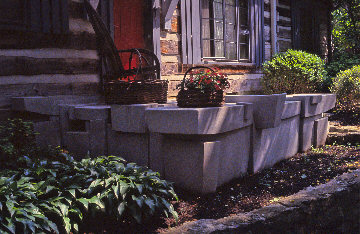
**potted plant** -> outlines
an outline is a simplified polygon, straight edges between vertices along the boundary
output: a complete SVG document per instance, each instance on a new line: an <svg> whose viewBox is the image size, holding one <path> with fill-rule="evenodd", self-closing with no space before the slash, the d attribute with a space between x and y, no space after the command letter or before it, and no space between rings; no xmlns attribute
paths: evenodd
<svg viewBox="0 0 360 234"><path fill-rule="evenodd" d="M216 107L224 105L224 90L230 86L227 75L217 72L210 68L201 66L191 68L185 73L183 81L176 88L180 90L177 96L177 105L180 107Z"/></svg>

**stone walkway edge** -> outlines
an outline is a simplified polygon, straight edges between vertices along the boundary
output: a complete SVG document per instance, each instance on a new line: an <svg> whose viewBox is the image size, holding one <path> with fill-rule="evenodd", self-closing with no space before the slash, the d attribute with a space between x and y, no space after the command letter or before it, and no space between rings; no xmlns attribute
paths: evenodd
<svg viewBox="0 0 360 234"><path fill-rule="evenodd" d="M351 172L340 175L327 183L314 187L310 186L293 195L283 198L265 207L245 213L234 215L219 219L204 219L186 223L178 227L170 229L164 233L307 233L315 231L325 231L336 230L346 234L356 230L360 231L360 168Z"/></svg>

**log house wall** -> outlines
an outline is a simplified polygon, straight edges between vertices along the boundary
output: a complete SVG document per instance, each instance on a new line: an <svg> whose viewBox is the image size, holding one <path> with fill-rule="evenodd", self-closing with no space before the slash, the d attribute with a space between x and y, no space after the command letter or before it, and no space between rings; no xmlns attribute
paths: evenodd
<svg viewBox="0 0 360 234"><path fill-rule="evenodd" d="M91 24L87 21L81 0L68 0L69 20L69 33L60 35L35 33L16 31L6 31L2 30L0 33L0 118L6 118L9 112L10 102L10 98L14 96L55 95L95 95L98 91L99 74L98 63L98 55L96 49L96 39Z"/></svg>

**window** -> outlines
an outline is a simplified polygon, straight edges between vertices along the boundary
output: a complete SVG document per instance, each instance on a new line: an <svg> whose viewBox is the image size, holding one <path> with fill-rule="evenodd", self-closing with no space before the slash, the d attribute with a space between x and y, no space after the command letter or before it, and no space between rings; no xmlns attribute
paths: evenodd
<svg viewBox="0 0 360 234"><path fill-rule="evenodd" d="M220 63L229 63L233 64L250 63L260 66L263 60L265 47L263 34L264 28L264 0L181 0L181 23L182 63L187 64Z"/></svg>
<svg viewBox="0 0 360 234"><path fill-rule="evenodd" d="M204 59L248 61L250 48L249 37L250 32L249 29L249 15L248 0L201 0L201 29L202 56Z"/></svg>

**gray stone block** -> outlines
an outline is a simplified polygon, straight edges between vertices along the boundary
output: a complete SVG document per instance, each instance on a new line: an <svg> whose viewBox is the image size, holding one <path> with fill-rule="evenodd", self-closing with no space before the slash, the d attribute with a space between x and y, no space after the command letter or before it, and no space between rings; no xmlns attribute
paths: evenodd
<svg viewBox="0 0 360 234"><path fill-rule="evenodd" d="M252 123L249 121L245 121L244 117L245 109L244 105L226 105L222 107L198 108L180 108L176 107L164 108L149 108L146 112L146 121L150 132L173 134L216 134L230 131L242 128Z"/></svg>
<svg viewBox="0 0 360 234"><path fill-rule="evenodd" d="M110 106L102 105L95 105L97 106L89 105L91 106L87 105L85 106L75 107L74 110L74 119L85 120L107 120L110 116Z"/></svg>
<svg viewBox="0 0 360 234"><path fill-rule="evenodd" d="M111 155L119 156L125 159L129 162L134 162L142 166L149 166L149 134L130 133L113 131L111 128L111 125L108 125L108 154Z"/></svg>
<svg viewBox="0 0 360 234"><path fill-rule="evenodd" d="M106 120L90 120L88 125L89 139L90 153L91 157L95 157L108 154L107 153L107 137L106 139L107 133L107 124Z"/></svg>
<svg viewBox="0 0 360 234"><path fill-rule="evenodd" d="M124 132L137 133L146 133L147 129L145 118L145 111L150 108L158 107L158 104L154 103L150 104L145 104L123 105L111 105L111 111L112 129L116 131Z"/></svg>
<svg viewBox="0 0 360 234"><path fill-rule="evenodd" d="M301 116L304 117L309 117L321 114L322 113L326 112L335 107L336 101L336 95L334 94L295 94L293 95L288 95L286 98L287 101L301 101Z"/></svg>
<svg viewBox="0 0 360 234"><path fill-rule="evenodd" d="M251 169L250 173L256 173L266 168L270 168L278 162L293 156L298 152L299 146L299 134L300 116L298 115L284 120L282 120L280 125L274 128L260 129L255 129L254 132L253 159L249 162L253 164L248 167Z"/></svg>
<svg viewBox="0 0 360 234"><path fill-rule="evenodd" d="M34 125L34 131L39 134L36 135L36 141L39 147L42 148L47 148L48 146L52 146L56 147L61 145L61 135L60 128L59 117L51 117L49 121L35 122Z"/></svg>
<svg viewBox="0 0 360 234"><path fill-rule="evenodd" d="M44 96L22 97L12 97L12 109L16 111L26 111L40 114L49 115L59 115L59 105L62 104L91 103L97 103L100 101L100 97L94 96L84 96L66 95L61 96Z"/></svg>
<svg viewBox="0 0 360 234"><path fill-rule="evenodd" d="M313 142L314 146L319 147L325 145L328 133L329 128L328 117L323 117L323 118L316 120L315 119L314 127L314 131L315 135L314 138L315 142L314 143Z"/></svg>
<svg viewBox="0 0 360 234"><path fill-rule="evenodd" d="M88 153L90 153L89 137L89 133L87 132L67 132L64 134L63 143L63 147L69 151L72 156L77 159L81 159L88 155Z"/></svg>
<svg viewBox="0 0 360 234"><path fill-rule="evenodd" d="M248 102L253 104L253 116L256 129L257 128L273 128L279 126L281 120L281 116L283 111L286 95L287 94L277 94L273 95L225 95L225 103L231 103Z"/></svg>
<svg viewBox="0 0 360 234"><path fill-rule="evenodd" d="M164 166L164 158L167 156L162 153L163 144L165 135L158 133L150 133L149 135L150 139L149 146L149 160L148 165L153 171L157 171L158 172L162 175L164 175L165 171Z"/></svg>
<svg viewBox="0 0 360 234"><path fill-rule="evenodd" d="M297 115L300 115L301 107L301 102L299 101L286 101L284 105L284 108L281 117L282 121L283 119L287 119Z"/></svg>
<svg viewBox="0 0 360 234"><path fill-rule="evenodd" d="M315 141L314 139L315 135L315 127L314 129L315 122L316 120L321 118L322 116L320 113L319 115L307 117L308 118L301 118L300 125L300 142L299 151L301 152L305 152L310 149L311 149L311 147Z"/></svg>
<svg viewBox="0 0 360 234"><path fill-rule="evenodd" d="M167 179L174 182L178 185L194 192L205 193L214 192L217 187L235 178L237 178L247 173L251 148L251 125L241 129L217 135L169 135L165 134L160 136L158 135L156 140L150 140L151 143L156 142L156 147L150 146L150 168L159 171ZM210 144L216 142L216 145Z"/></svg>
<svg viewBox="0 0 360 234"><path fill-rule="evenodd" d="M164 142L164 149L167 149L163 152L165 156L165 178L170 181L175 183L179 186L193 192L202 193L208 193L215 192L218 185L219 160L221 160L220 147L219 142L199 142L182 140L167 138Z"/></svg>

